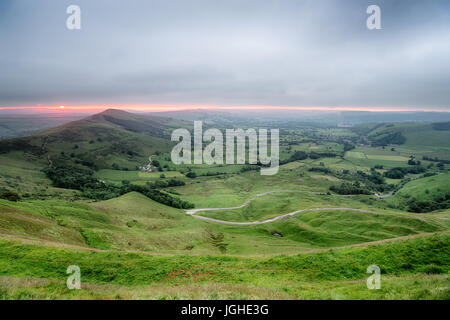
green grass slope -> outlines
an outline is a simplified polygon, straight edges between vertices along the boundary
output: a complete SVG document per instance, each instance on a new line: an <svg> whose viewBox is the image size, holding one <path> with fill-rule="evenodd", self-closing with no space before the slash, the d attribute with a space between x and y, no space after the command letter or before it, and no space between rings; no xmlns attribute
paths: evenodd
<svg viewBox="0 0 450 320"><path fill-rule="evenodd" d="M53 298L106 297L120 298L123 293L125 297L170 299L191 298L233 298L250 299L254 298L329 299L337 298L370 299L449 299L448 290L437 290L448 286L448 273L450 264L449 235L444 234L367 247L333 250L317 253L266 258L252 258L217 256L156 256L128 253L111 253L78 251L71 249L53 248L0 241L0 294L2 298L16 298L29 299L39 297ZM66 270L69 265L80 266L83 291L69 292L64 282L67 277ZM367 267L374 264L381 268L381 290L368 290L365 285ZM204 288L214 288L209 294L204 292ZM2 279L7 279L9 285L2 285ZM25 281L36 284L26 286ZM18 279L25 279L22 285ZM151 291L144 286L152 286Z"/></svg>
<svg viewBox="0 0 450 320"><path fill-rule="evenodd" d="M51 183L41 171L49 165L60 166L73 166L89 168L94 170L109 169L136 170L137 167L148 164L150 156L158 152L169 152L173 143L169 140L171 131L176 128L189 126L187 123L166 118L134 114L118 110L110 109L96 115L39 132L30 136L0 141L0 190L5 189L25 194L29 194L36 198L58 197L59 190L51 187ZM63 191L63 198L74 198L74 193Z"/></svg>
<svg viewBox="0 0 450 320"><path fill-rule="evenodd" d="M169 207L154 201L139 193L135 192L131 192L120 197L104 201L92 203L91 206L99 211L105 212L106 214L113 215L131 217L142 217L156 219L175 219L180 218L182 212L181 210Z"/></svg>
<svg viewBox="0 0 450 320"><path fill-rule="evenodd" d="M365 209L371 207L359 201L363 199L370 199L370 196L344 197L336 195L318 194L312 194L307 191L300 191L296 192L277 192L260 196L253 200L247 205L238 209L211 211L201 211L197 214L204 216L227 221L243 222L256 221L270 218L302 209L315 208L337 208L335 207L361 208Z"/></svg>
<svg viewBox="0 0 450 320"><path fill-rule="evenodd" d="M54 163L63 164L81 164L97 168L110 168L114 162L121 168L126 168L134 170L136 166L148 163L148 157L157 151L166 152L170 150L171 143L168 139L172 130L186 125L186 123L166 118L153 117L133 114L123 111L110 109L98 114L84 119L71 122L54 128L48 129L27 137L0 141L0 154L5 155L15 151L24 153L34 157L33 161L42 167L48 164L48 155Z"/></svg>
<svg viewBox="0 0 450 320"><path fill-rule="evenodd" d="M441 159L450 159L450 131L447 126L440 126L436 124L428 123L396 123L394 124L379 124L367 129L369 138L376 141L398 132L404 137L404 141L397 150L406 154L409 153L418 156L426 155L427 156L431 155L436 156Z"/></svg>
<svg viewBox="0 0 450 320"><path fill-rule="evenodd" d="M272 233L278 233L291 240L308 243L317 247L330 247L347 245L393 238L427 232L433 232L447 230L447 227L435 219L428 219L428 220L405 216L392 214L385 214L369 213L349 211L325 211L315 212L306 212L290 219L286 221L279 221L266 226L267 230Z"/></svg>
<svg viewBox="0 0 450 320"><path fill-rule="evenodd" d="M162 205L138 193L129 193L118 198L89 204L81 202L72 202L57 200L33 200L14 202L0 200L0 238L24 240L38 243L49 242L56 246L73 245L88 248L107 250L132 251L166 254L199 254L224 253L240 255L267 255L302 252L317 248L335 247L422 233L448 230L439 218L403 216L389 212L376 214L346 211L341 212L329 211L304 213L287 219L268 224L252 226L230 226L198 220L188 215L184 211ZM278 232L282 237L273 236Z"/></svg>
<svg viewBox="0 0 450 320"><path fill-rule="evenodd" d="M14 202L0 200L1 209L5 213L2 217L4 228L0 229L4 235L20 237L26 237L30 239L54 241L63 244L72 244L99 249L151 251L184 249L187 239L202 238L202 234L196 228L192 228L192 234L186 225L188 218L182 211L162 205L138 193L130 193L118 198L89 205L82 202L70 202L58 200L33 200ZM45 236L25 226L25 219L12 213L21 211L23 215L32 217L36 229L44 229L46 233L53 233L54 237ZM58 232L50 230L49 226L57 228ZM185 231L180 234L180 229ZM5 216L8 216L8 224Z"/></svg>
<svg viewBox="0 0 450 320"><path fill-rule="evenodd" d="M397 198L405 198L412 197L418 200L429 200L433 198L436 194L441 194L450 193L450 173L444 173L411 181L404 185L392 198L393 201Z"/></svg>
<svg viewBox="0 0 450 320"><path fill-rule="evenodd" d="M276 221L271 223L248 227L260 233L269 235L278 234L284 239L303 244L308 244L315 247L329 247L373 241L410 235L426 232L433 232L447 230L447 226L440 219L417 217L397 212L368 206L351 198L323 196L300 193L286 193L282 194L272 194L255 199L247 207L231 210L207 211L200 212L197 214L221 220L241 222L256 221L307 208L325 208L321 211L306 211L289 218ZM372 212L362 212L345 210L339 211L327 211L326 207L337 207L362 208Z"/></svg>
<svg viewBox="0 0 450 320"><path fill-rule="evenodd" d="M391 197L385 200L392 206L413 212L429 212L437 210L444 210L450 208L450 173L441 173L441 174L414 180L407 183L397 192Z"/></svg>

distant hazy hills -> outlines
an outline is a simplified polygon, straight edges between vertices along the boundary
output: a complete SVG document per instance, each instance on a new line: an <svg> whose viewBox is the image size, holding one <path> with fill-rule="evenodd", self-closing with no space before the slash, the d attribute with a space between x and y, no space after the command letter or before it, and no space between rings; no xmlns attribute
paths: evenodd
<svg viewBox="0 0 450 320"><path fill-rule="evenodd" d="M71 114L51 113L39 114L35 113L27 114L18 114L4 113L1 110L0 117L0 140L5 139L30 135L44 129L57 126L72 121L78 120L86 116L83 114Z"/></svg>
<svg viewBox="0 0 450 320"><path fill-rule="evenodd" d="M111 109L89 117L86 112L80 113L71 111L35 113L15 112L0 110L0 140L5 139L30 135L42 130L55 127L72 121L81 120L102 121L117 125L127 130L135 132L142 132L159 137L165 126L173 126L175 119L186 121L200 120L206 123L220 127L239 126L254 126L259 125L281 127L286 124L336 126L352 126L365 123L420 122L443 122L450 121L450 112L374 112L352 111L311 111L289 110L228 110L224 108L212 110L199 109L161 112L133 113Z"/></svg>
<svg viewBox="0 0 450 320"><path fill-rule="evenodd" d="M375 141L380 140L380 145L404 143L426 145L432 142L447 147L449 135L447 119L450 119L450 113L432 113L428 112L412 113L322 112L319 120L319 112L280 112L276 114L271 111L264 112L248 111L238 112L194 110L159 113L132 113L111 108L103 112L34 133L28 136L0 141L0 154L7 154L11 152L24 152L32 155L45 164L49 161L57 161L61 164L79 164L96 169L115 167L132 170L148 161L148 157L157 152L169 152L173 144L170 140L170 135L173 130L180 127L191 128L194 120L203 120L206 126L213 125L221 128L271 126L283 127L283 125L320 124L325 125L334 116L334 126L338 123L359 124L351 130L371 137ZM22 123L19 127L22 133L29 129ZM423 123L419 125L419 119L423 122L440 121L433 124ZM360 124L370 119L373 125ZM393 125L387 122L401 122ZM295 116L302 114L303 118Z"/></svg>
<svg viewBox="0 0 450 320"><path fill-rule="evenodd" d="M225 109L209 110L195 109L197 110L188 110L164 112L153 113L158 115L177 119L190 120L201 120L219 124L234 123L275 123L278 125L285 123L313 124L330 126L341 125L355 125L367 123L377 123L384 122L388 123L397 122L441 122L450 121L450 112L377 112L355 111L321 111L299 110L276 110L272 109L266 110L229 110Z"/></svg>

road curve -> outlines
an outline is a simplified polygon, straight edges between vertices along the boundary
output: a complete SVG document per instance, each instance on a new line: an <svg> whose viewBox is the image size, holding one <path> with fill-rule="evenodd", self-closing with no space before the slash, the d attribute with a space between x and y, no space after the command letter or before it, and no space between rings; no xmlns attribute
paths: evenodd
<svg viewBox="0 0 450 320"><path fill-rule="evenodd" d="M252 225L256 225L273 222L281 219L288 218L302 212L311 211L318 211L331 210L335 211L340 210L344 210L364 212L371 212L366 210L361 209L347 208L314 208L304 209L298 210L293 212L270 218L262 220L249 222L236 222L220 220L212 218L201 216L196 215L197 212L204 211L213 211L228 210L239 209L244 207L257 198L268 194L275 193L307 192L309 191L283 190L273 190L275 191L270 191L259 194L256 195L246 201L240 206L223 208L202 208L186 210L186 213L197 219L223 224L232 225L247 226ZM315 194L322 194L319 192L309 192Z"/></svg>
<svg viewBox="0 0 450 320"><path fill-rule="evenodd" d="M275 191L270 191L258 194L247 200L241 205L239 206L223 208L205 208L191 209L186 211L187 214L192 215L196 214L197 212L204 211L210 211L227 210L238 209L242 208L246 206L252 201L259 197L273 193L300 193L309 192L307 191L286 190L273 190Z"/></svg>
<svg viewBox="0 0 450 320"><path fill-rule="evenodd" d="M258 225L272 222L286 218L288 218L302 212L313 211L322 211L331 210L336 211L340 210L355 211L371 213L371 211L361 209L347 208L330 208L324 207L322 208L315 208L303 209L299 210L286 214L262 220L250 222L235 222L220 220L202 216L191 214L192 217L199 219L217 223L231 225L247 226L252 225ZM215 208L212 210L220 210ZM202 210L206 211L205 209Z"/></svg>

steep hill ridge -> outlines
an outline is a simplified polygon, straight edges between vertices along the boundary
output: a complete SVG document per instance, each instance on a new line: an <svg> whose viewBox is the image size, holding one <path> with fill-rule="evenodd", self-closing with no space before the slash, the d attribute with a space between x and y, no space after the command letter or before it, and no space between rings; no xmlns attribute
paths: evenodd
<svg viewBox="0 0 450 320"><path fill-rule="evenodd" d="M158 151L165 152L169 150L171 145L169 139L171 131L180 127L188 127L189 123L168 118L137 114L115 109L109 109L95 115L38 132L30 136L0 141L0 154L7 154L13 152L25 153L34 156L33 160L46 165L49 158L63 164L79 164L96 169L103 168L111 168L113 163L122 168L132 169L147 162L149 156Z"/></svg>

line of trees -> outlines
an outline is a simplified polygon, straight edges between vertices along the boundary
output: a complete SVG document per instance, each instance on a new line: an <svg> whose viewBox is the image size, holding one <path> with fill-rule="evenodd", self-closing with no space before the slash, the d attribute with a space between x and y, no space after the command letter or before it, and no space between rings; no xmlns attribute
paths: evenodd
<svg viewBox="0 0 450 320"><path fill-rule="evenodd" d="M434 162L438 162L446 164L450 164L450 160L448 160L438 159L437 157L433 158L427 156L423 156L423 158L422 159L426 161Z"/></svg>
<svg viewBox="0 0 450 320"><path fill-rule="evenodd" d="M328 157L337 157L338 155L334 153L330 152L324 152L320 153L312 152L308 153L301 151L296 151L295 153L291 155L288 159L282 160L280 161L280 165L282 165L291 162L308 159L308 158L312 159L316 159Z"/></svg>
<svg viewBox="0 0 450 320"><path fill-rule="evenodd" d="M369 173L359 170L355 172L351 172L348 170L344 170L341 172L337 172L333 174L340 179L349 181L343 183L339 185L331 186L330 190L339 194L343 194L347 195L354 194L371 194L375 192L384 192L393 189L393 185L387 184L385 178L378 172L373 168ZM310 171L319 171L320 168L315 168L315 170L311 170L311 167Z"/></svg>
<svg viewBox="0 0 450 320"><path fill-rule="evenodd" d="M418 165L419 166L403 167L397 167L390 169L384 173L384 176L388 178L395 179L402 179L404 178L406 174L418 174L423 173L426 171L425 167Z"/></svg>
<svg viewBox="0 0 450 320"><path fill-rule="evenodd" d="M412 199L408 201L407 206L407 210L411 212L422 213L429 212L437 210L448 209L450 208L450 193L445 194L437 195L432 199L428 200L420 200Z"/></svg>
<svg viewBox="0 0 450 320"><path fill-rule="evenodd" d="M345 195L350 195L365 194L367 195L372 193L368 190L360 186L360 184L356 182L352 184L347 182L346 182L339 185L330 187L330 190L338 194Z"/></svg>
<svg viewBox="0 0 450 320"><path fill-rule="evenodd" d="M0 199L5 199L5 200L17 202L18 201L21 199L19 195L15 192L7 190L1 190L0 193Z"/></svg>
<svg viewBox="0 0 450 320"><path fill-rule="evenodd" d="M144 186L134 185L125 180L120 186L101 181L93 177L94 171L77 167L66 167L49 167L43 170L47 176L52 182L54 186L62 188L74 189L82 191L83 196L91 199L100 200L107 200L133 191L141 193L153 200L163 204L177 208L187 209L195 207L192 203L175 197L157 189L168 187L183 185L185 182L175 179L170 179L166 181L161 180L154 183L148 183Z"/></svg>

